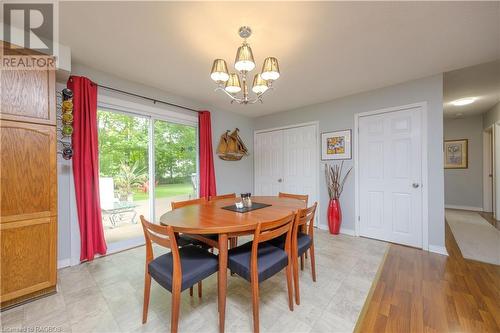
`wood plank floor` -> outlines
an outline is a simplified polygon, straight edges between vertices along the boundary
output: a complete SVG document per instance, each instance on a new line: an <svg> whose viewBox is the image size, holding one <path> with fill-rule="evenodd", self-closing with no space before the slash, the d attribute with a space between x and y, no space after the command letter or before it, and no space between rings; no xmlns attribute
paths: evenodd
<svg viewBox="0 0 500 333"><path fill-rule="evenodd" d="M449 227L446 222L446 247L450 257L443 256L408 247L391 244L384 263L381 268L379 278L372 288L372 295L368 299L356 327L356 332L500 332L500 266L482 263L464 259Z"/></svg>

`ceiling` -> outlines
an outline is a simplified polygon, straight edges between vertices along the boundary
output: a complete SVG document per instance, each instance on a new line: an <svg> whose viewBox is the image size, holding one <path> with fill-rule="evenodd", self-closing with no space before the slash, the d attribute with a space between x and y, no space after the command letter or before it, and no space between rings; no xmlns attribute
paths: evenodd
<svg viewBox="0 0 500 333"><path fill-rule="evenodd" d="M254 116L262 115L328 101L335 98L490 61L500 58L500 2L252 2L183 2L70 2L59 4L60 42L71 47L73 60L84 65L194 100L212 107ZM214 91L215 86L209 76L213 58L224 58L232 69L237 48L241 42L236 30L243 25L250 25L254 33L249 40L259 69L265 56L275 56L280 60L281 77L275 84L275 89L266 96L264 104L248 105L231 105L225 95Z"/></svg>
<svg viewBox="0 0 500 333"><path fill-rule="evenodd" d="M462 69L449 72L444 74L443 90L444 116L448 118L458 118L476 115L487 111L500 101L500 59L496 61L469 67ZM461 106L456 106L450 103L459 99L471 97L476 99L472 104Z"/></svg>

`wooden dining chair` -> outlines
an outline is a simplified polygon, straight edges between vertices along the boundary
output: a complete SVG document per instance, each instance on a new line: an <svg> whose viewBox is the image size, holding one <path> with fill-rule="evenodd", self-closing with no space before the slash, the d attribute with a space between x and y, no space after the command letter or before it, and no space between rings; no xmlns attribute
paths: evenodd
<svg viewBox="0 0 500 333"><path fill-rule="evenodd" d="M231 193L227 194L213 196L210 196L209 199L211 201L225 199L235 199L236 197L236 193Z"/></svg>
<svg viewBox="0 0 500 333"><path fill-rule="evenodd" d="M183 233L178 236L178 240L181 246L190 245L195 245L200 246L211 249L209 248L217 247L218 239L218 234L197 235L199 234L187 234ZM171 206L172 210L187 206L194 205L205 204L208 200L205 198L201 198L195 199L174 202L174 201L171 202Z"/></svg>
<svg viewBox="0 0 500 333"><path fill-rule="evenodd" d="M192 245L208 249L213 253L213 248L218 246L218 234L208 234L204 235L194 234L188 234L184 233L178 235L177 239L181 247L189 245ZM194 205L204 204L208 201L204 196L203 198L187 200L183 201L171 202L171 206L172 210L187 206ZM198 285L198 296L202 298L202 284L201 281ZM190 287L190 296L193 296L193 287Z"/></svg>
<svg viewBox="0 0 500 333"><path fill-rule="evenodd" d="M192 245L179 248L172 227L158 225L148 222L141 214L140 218L144 233L146 245L146 256L143 311L143 325L147 321L151 284L151 277L164 288L172 293L171 328L171 332L177 333L180 309L180 293L184 290L193 286L218 271L218 257L203 249ZM164 247L168 248L172 251L154 258L152 242Z"/></svg>
<svg viewBox="0 0 500 333"><path fill-rule="evenodd" d="M301 257L308 250L310 251L311 261L311 272L313 281L316 282L315 252L314 249L314 219L317 206L317 202L315 202L313 206L303 209L299 209L296 214L292 230L291 245L292 261L294 284L294 289L296 304L299 305L300 303L299 277L298 276L298 257ZM279 238L269 241L270 243L282 249L286 249L286 242Z"/></svg>
<svg viewBox="0 0 500 333"><path fill-rule="evenodd" d="M281 198L291 198L300 200L305 202L306 208L308 204L308 195L294 194L289 193L279 192L278 196Z"/></svg>
<svg viewBox="0 0 500 333"><path fill-rule="evenodd" d="M228 194L227 194L212 196L209 197L209 201L213 201L227 199L236 199L236 193L230 193ZM237 246L238 242L238 240L237 236L233 236L235 237L229 237L229 248L233 248Z"/></svg>
<svg viewBox="0 0 500 333"><path fill-rule="evenodd" d="M171 205L172 210L183 207L191 205L199 204L203 204L207 202L206 198L200 198L198 199L193 199L182 201L173 202L172 200Z"/></svg>
<svg viewBox="0 0 500 333"><path fill-rule="evenodd" d="M289 309L293 311L292 271L291 256L291 235L294 218L293 213L281 219L259 223L254 233L254 237L253 241L244 244L228 251L228 266L233 272L242 277L251 283L252 293L253 315L253 322L254 332L259 332L259 283L264 281L286 268L286 274L289 303ZM279 248L272 245L268 241L282 235L286 235L284 249Z"/></svg>
<svg viewBox="0 0 500 333"><path fill-rule="evenodd" d="M281 198L291 198L300 200L305 202L305 207L309 206L308 205L308 195L294 194L289 193L279 192L278 196ZM300 257L301 264L301 268L303 271L304 267L304 259L307 259L308 256L307 251Z"/></svg>

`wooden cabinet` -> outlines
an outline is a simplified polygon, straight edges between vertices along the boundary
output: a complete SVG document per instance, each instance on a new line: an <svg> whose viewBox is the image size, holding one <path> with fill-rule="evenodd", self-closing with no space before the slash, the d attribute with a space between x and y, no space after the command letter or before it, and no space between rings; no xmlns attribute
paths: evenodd
<svg viewBox="0 0 500 333"><path fill-rule="evenodd" d="M56 125L55 88L55 70L48 68L26 69L21 68L11 69L3 69L0 78L1 95L0 96L0 119L12 120L42 124ZM29 55L29 59L39 57L46 59L46 55ZM20 52L19 57L24 56Z"/></svg>
<svg viewBox="0 0 500 333"><path fill-rule="evenodd" d="M24 301L31 298L55 291L57 276L57 250L57 140L55 112L55 80L54 71L34 70L10 70L2 72L1 85L0 122L0 240L0 299L2 308Z"/></svg>
<svg viewBox="0 0 500 333"><path fill-rule="evenodd" d="M1 217L2 222L14 221L33 218L48 217L57 215L56 196L57 171L56 160L56 126L51 126L0 120L1 131L0 136L2 153L0 158L2 167L1 174Z"/></svg>
<svg viewBox="0 0 500 333"><path fill-rule="evenodd" d="M1 287L2 305L16 303L11 300L25 300L34 294L38 296L40 291L53 291L56 281L56 255L57 217L48 217L44 218L24 220L0 224L1 234L1 276L2 282Z"/></svg>

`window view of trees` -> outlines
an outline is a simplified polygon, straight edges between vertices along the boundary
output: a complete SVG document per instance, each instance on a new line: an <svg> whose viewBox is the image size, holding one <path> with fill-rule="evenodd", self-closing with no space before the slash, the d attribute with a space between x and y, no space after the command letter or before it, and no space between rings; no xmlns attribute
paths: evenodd
<svg viewBox="0 0 500 333"><path fill-rule="evenodd" d="M133 195L134 200L145 200L150 187L148 176L148 149L149 139L148 132L150 119L108 111L98 110L98 129L99 145L100 177L113 177L116 196L122 201ZM194 127L157 120L154 120L154 141L156 193L157 198L193 193L192 175L196 173L196 131Z"/></svg>
<svg viewBox="0 0 500 333"><path fill-rule="evenodd" d="M194 128L189 126L161 121L155 121L154 126L155 158L155 178L162 184L191 183L191 174L196 173L196 133Z"/></svg>

